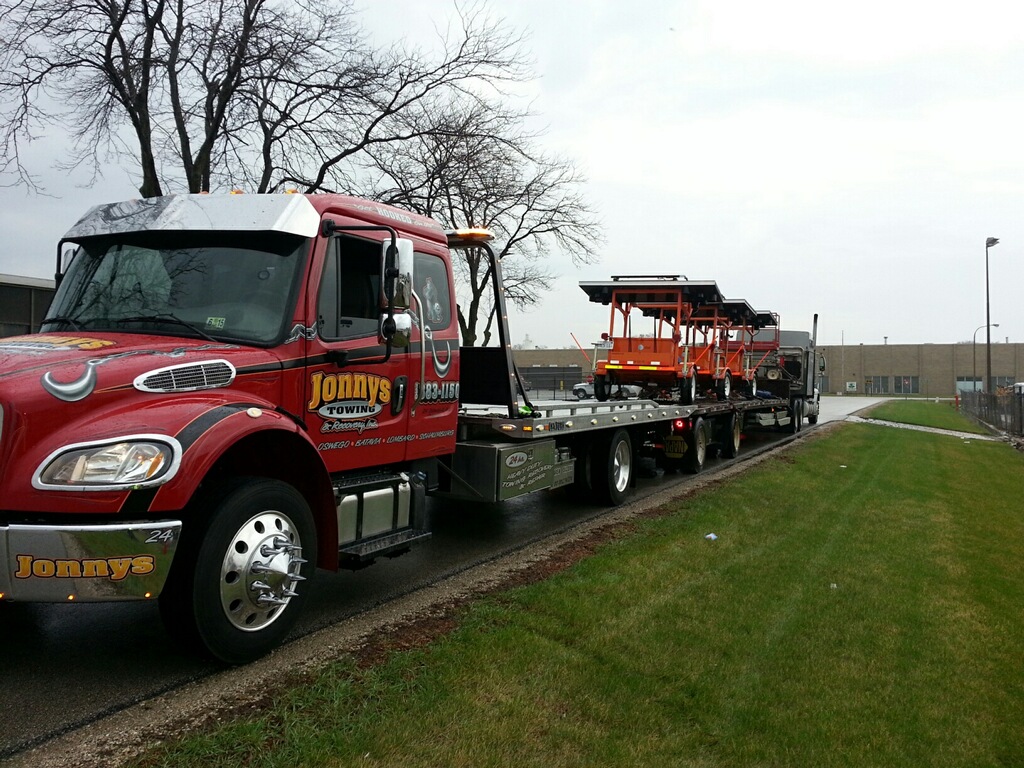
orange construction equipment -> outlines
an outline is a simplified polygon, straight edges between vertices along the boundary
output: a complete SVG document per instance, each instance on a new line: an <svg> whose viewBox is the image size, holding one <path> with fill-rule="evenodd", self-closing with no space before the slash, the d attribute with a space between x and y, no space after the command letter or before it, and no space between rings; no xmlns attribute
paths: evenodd
<svg viewBox="0 0 1024 768"><path fill-rule="evenodd" d="M695 402L699 393L713 389L719 400L728 400L732 394L732 380L737 377L746 383L747 394L754 394L756 369L771 352L769 339L758 332L772 324L776 328L774 350L778 349L777 318L773 313L755 311L746 300L725 300L715 281L692 281L677 275L641 275L637 276L613 276L610 281L580 282L591 301L611 306L609 330L603 337L609 348L607 359L597 361L595 368L595 397L601 401L615 396L616 386L633 383L644 387L647 395L659 399L675 399L687 405Z"/></svg>

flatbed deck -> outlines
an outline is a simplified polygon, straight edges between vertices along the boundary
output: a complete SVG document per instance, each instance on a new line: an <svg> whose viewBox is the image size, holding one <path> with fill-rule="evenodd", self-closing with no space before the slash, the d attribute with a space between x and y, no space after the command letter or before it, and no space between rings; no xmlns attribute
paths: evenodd
<svg viewBox="0 0 1024 768"><path fill-rule="evenodd" d="M464 404L460 410L460 424L472 432L473 437L480 438L484 432L491 431L512 440L548 438L555 434L580 433L605 429L616 425L627 426L735 412L740 413L789 407L789 402L782 398L750 398L725 401L699 401L690 405L664 403L652 400L630 400L608 401L587 400L575 401L532 401L533 415L512 419L502 406Z"/></svg>

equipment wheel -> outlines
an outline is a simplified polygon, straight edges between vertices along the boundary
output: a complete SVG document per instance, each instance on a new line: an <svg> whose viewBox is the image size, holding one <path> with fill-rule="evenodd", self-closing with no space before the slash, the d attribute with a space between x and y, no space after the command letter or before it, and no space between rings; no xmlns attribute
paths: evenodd
<svg viewBox="0 0 1024 768"><path fill-rule="evenodd" d="M742 418L738 413L734 413L729 417L728 426L728 430L722 445L722 456L726 458L734 458L738 453L740 448L742 431Z"/></svg>
<svg viewBox="0 0 1024 768"><path fill-rule="evenodd" d="M731 372L727 370L722 378L717 381L716 386L716 394L719 401L727 401L731 395Z"/></svg>
<svg viewBox="0 0 1024 768"><path fill-rule="evenodd" d="M316 531L309 505L294 487L276 480L246 478L227 486L213 498L211 517L205 529L194 534L174 562L167 589L160 596L161 613L171 632L197 642L215 657L230 664L242 664L261 657L283 641L299 615L307 590L304 584L315 571Z"/></svg>
<svg viewBox="0 0 1024 768"><path fill-rule="evenodd" d="M692 371L688 376L680 380L680 403L683 405L691 405L696 401L697 393L697 380L696 373Z"/></svg>
<svg viewBox="0 0 1024 768"><path fill-rule="evenodd" d="M594 395L597 400L603 402L608 400L610 393L606 375L595 375L593 385L594 383Z"/></svg>
<svg viewBox="0 0 1024 768"><path fill-rule="evenodd" d="M595 498L598 502L613 506L620 504L626 497L633 479L634 467L632 445L628 432L624 429L618 429L612 434L611 438L599 441L595 444L590 466L592 486Z"/></svg>
<svg viewBox="0 0 1024 768"><path fill-rule="evenodd" d="M707 455L708 439L704 424L703 418L697 417L692 423L690 431L686 434L687 451L683 458L688 471L693 474L699 474L704 467Z"/></svg>

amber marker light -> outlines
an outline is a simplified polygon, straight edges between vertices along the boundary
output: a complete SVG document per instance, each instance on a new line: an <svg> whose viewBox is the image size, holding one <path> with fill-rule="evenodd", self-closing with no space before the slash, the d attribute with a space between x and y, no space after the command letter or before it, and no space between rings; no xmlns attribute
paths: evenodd
<svg viewBox="0 0 1024 768"><path fill-rule="evenodd" d="M448 240L448 244L450 248L467 248L477 246L491 241L495 238L490 230L483 228L462 228L445 232Z"/></svg>

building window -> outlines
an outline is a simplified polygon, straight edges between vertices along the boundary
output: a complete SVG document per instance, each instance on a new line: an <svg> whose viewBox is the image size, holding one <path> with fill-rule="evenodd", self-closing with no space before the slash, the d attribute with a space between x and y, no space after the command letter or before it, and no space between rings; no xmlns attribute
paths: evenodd
<svg viewBox="0 0 1024 768"><path fill-rule="evenodd" d="M889 378L886 376L865 376L865 394L870 395L889 394Z"/></svg>
<svg viewBox="0 0 1024 768"><path fill-rule="evenodd" d="M1014 383L1014 377L1007 376L992 376L992 386L991 391L996 392L1002 388L1011 389Z"/></svg>
<svg viewBox="0 0 1024 768"><path fill-rule="evenodd" d="M919 394L920 392L918 376L894 376L894 394Z"/></svg>
<svg viewBox="0 0 1024 768"><path fill-rule="evenodd" d="M973 392L981 390L982 377L960 376L956 377L956 393L967 392Z"/></svg>
<svg viewBox="0 0 1024 768"><path fill-rule="evenodd" d="M37 331L54 294L54 290L50 288L0 283L0 336L9 336L25 334Z"/></svg>

